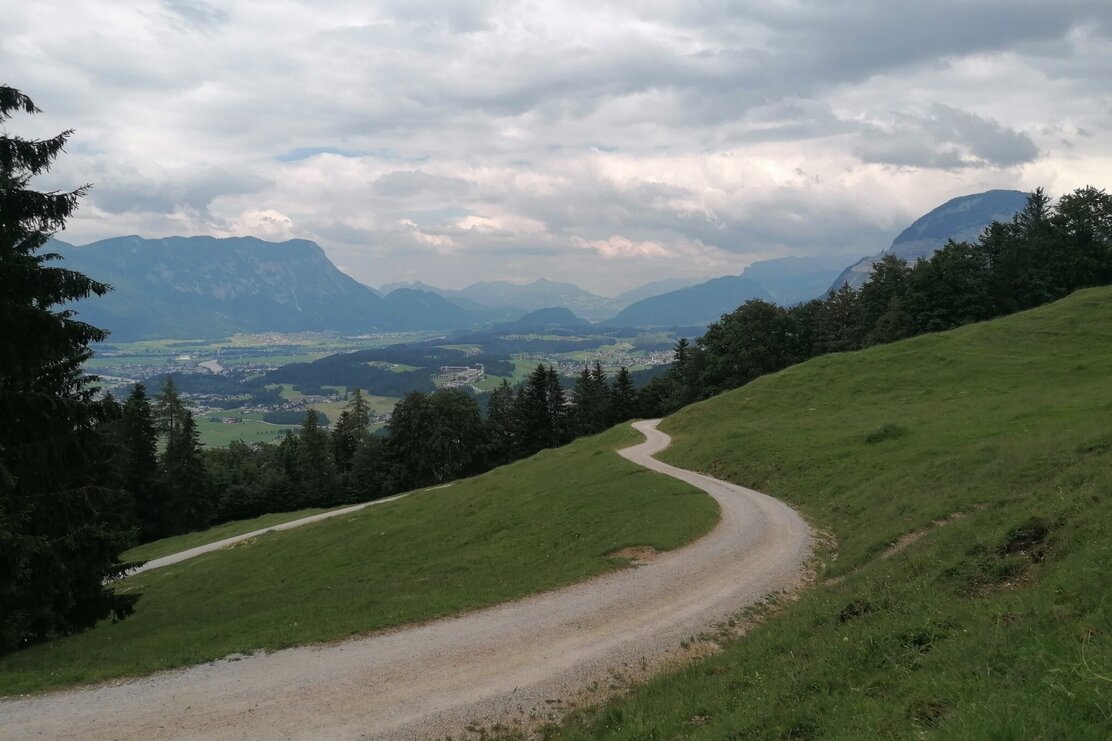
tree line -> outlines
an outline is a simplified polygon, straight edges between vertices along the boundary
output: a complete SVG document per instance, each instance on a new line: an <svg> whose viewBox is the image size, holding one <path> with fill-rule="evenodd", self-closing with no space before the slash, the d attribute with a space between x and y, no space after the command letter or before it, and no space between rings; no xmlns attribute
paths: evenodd
<svg viewBox="0 0 1112 741"><path fill-rule="evenodd" d="M846 284L827 296L786 308L760 300L750 300L712 325L693 344L682 338L674 350L674 363L667 373L652 380L640 392L640 414L659 417L696 401L745 384L758 377L820 355L856 350L998 317L1052 302L1080 288L1112 284L1112 198L1102 190L1086 186L1063 196L1054 204L1041 188L1030 195L1024 208L1008 222L994 222L973 242L949 242L931 256L910 264L891 254L875 263L871 278L858 290Z"/></svg>
<svg viewBox="0 0 1112 741"><path fill-rule="evenodd" d="M635 415L636 393L629 373L624 367L611 379L597 362L592 369L585 366L571 393L566 392L555 368L541 364L517 387L505 381L490 394L485 407L473 395L458 389L408 392L395 406L390 420L380 432L370 430L370 410L360 390L351 390L350 400L330 430L321 428L318 412L309 409L298 432L290 432L276 444L249 444L237 441L227 447L199 452L208 479L204 485L189 488L197 496L210 496L210 502L199 508L210 513L206 525L273 512L309 507L325 507L370 500L470 476L567 442L578 436L600 432ZM180 520L179 531L199 527L195 520ZM170 511L194 511L175 504ZM164 495L173 501L173 494L166 488Z"/></svg>

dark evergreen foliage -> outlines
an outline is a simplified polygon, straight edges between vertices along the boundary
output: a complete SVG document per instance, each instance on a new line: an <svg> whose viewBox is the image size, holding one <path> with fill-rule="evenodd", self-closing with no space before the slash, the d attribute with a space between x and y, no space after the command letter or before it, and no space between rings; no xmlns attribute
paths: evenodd
<svg viewBox="0 0 1112 741"><path fill-rule="evenodd" d="M118 406L111 398L97 399L94 377L83 374L82 365L90 356L89 343L104 341L106 332L82 322L62 304L108 292L108 286L54 264L58 255L39 251L75 209L86 187L67 192L40 192L29 187L32 178L45 172L62 150L72 131L44 140L30 140L0 132L0 330L6 349L0 356L0 497L0 653L50 636L81 630L108 616L123 617L132 611L135 597L115 594L107 583L120 573L119 553L133 541L128 496L115 485L119 476L108 464L110 445L107 423L118 415ZM16 113L38 113L31 99L14 88L0 85L0 123Z"/></svg>
<svg viewBox="0 0 1112 741"><path fill-rule="evenodd" d="M164 529L162 513L166 505L166 495L159 469L156 430L152 408L144 384L136 384L122 408L121 416L115 426L117 455L121 473L121 484L132 496L134 503L134 520L140 531L140 539L145 541L157 538Z"/></svg>

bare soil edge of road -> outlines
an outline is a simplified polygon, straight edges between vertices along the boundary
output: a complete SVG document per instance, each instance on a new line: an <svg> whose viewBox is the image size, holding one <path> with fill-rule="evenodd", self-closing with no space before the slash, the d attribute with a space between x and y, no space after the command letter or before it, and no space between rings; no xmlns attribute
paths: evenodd
<svg viewBox="0 0 1112 741"><path fill-rule="evenodd" d="M144 678L0 702L0 738L261 738L350 738L405 739L461 737L468 727L523 726L559 716L560 699L575 697L591 686L612 684L615 677L646 674L680 657L687 640L769 595L796 585L813 544L810 528L793 509L763 494L662 463L651 457L671 441L651 420L634 424L647 440L618 452L630 461L702 488L719 502L722 518L710 533L684 548L659 555L640 566L464 615L333 644L295 648L156 674Z"/></svg>

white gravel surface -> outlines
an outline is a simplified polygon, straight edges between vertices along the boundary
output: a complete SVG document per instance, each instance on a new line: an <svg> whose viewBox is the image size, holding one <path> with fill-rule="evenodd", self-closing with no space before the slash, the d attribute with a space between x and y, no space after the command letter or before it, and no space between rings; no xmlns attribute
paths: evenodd
<svg viewBox="0 0 1112 741"><path fill-rule="evenodd" d="M558 699L571 697L595 683L606 686L614 675L648 672L679 655L681 642L797 580L813 543L808 526L791 508L763 494L664 464L649 456L667 446L670 439L651 421L635 423L648 441L619 452L629 460L706 490L721 506L721 521L710 533L690 545L658 556L645 564L549 592L460 616L323 646L296 648L157 674L150 677L0 702L0 737L15 739L58 738L103 739L203 738L232 739L408 739L464 737L467 725L507 725L553 714Z"/></svg>

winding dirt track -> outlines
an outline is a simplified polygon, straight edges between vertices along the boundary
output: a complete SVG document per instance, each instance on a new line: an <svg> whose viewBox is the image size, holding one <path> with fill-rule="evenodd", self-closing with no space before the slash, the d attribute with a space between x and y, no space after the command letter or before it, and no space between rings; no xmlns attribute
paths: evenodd
<svg viewBox="0 0 1112 741"><path fill-rule="evenodd" d="M329 645L297 648L232 661L226 660L123 682L0 702L0 738L157 738L343 738L411 739L459 736L468 724L510 724L534 714L548 714L554 698L566 697L596 681L606 684L613 671L656 666L675 655L682 641L796 580L812 545L808 526L789 506L762 494L651 459L670 439L651 421L634 424L648 440L619 452L629 460L705 490L721 504L721 520L712 532L690 545L662 555L643 565L553 591L460 616Z"/></svg>

